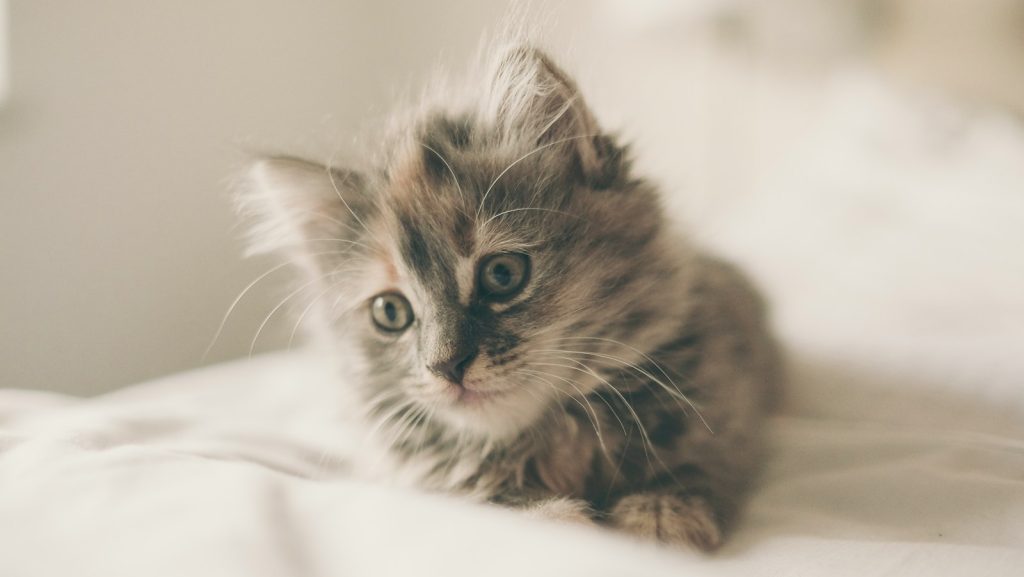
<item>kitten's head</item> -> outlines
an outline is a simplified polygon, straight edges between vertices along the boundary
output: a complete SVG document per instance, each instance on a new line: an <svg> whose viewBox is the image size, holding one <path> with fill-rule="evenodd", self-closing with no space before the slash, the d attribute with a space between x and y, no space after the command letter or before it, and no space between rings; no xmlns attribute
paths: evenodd
<svg viewBox="0 0 1024 577"><path fill-rule="evenodd" d="M282 251L302 266L318 312L339 352L353 354L363 394L374 410L422 410L432 427L493 440L510 439L568 401L606 384L607 369L618 362L637 363L677 328L684 312L678 246L666 240L660 208L652 189L631 175L623 149L599 129L572 81L543 54L531 48L515 48L498 58L476 107L455 112L427 110L390 149L383 167L362 174L288 158L266 158L254 164L242 203L260 219L253 236L255 249Z"/></svg>

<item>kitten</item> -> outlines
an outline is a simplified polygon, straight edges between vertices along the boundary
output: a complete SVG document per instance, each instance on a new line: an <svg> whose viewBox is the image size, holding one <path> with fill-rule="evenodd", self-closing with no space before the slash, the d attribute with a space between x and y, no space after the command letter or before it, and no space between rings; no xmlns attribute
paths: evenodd
<svg viewBox="0 0 1024 577"><path fill-rule="evenodd" d="M703 550L718 548L731 525L759 461L763 417L779 383L778 360L755 291L732 267L697 251L669 228L653 186L633 173L625 148L599 128L570 78L537 49L516 46L497 57L473 107L426 110L390 146L380 166L362 173L279 156L260 160L252 166L241 206L258 217L252 240L256 251L281 251L304 269L330 349L346 359L346 387L355 387L369 420L388 437L390 455L421 486L524 509L536 515L598 523L641 536Z"/></svg>

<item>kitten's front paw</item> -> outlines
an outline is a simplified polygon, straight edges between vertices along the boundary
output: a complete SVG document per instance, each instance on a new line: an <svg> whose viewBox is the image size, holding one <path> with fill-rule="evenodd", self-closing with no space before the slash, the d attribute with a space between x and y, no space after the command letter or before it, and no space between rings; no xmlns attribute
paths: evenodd
<svg viewBox="0 0 1024 577"><path fill-rule="evenodd" d="M594 524L589 505L584 500L565 498L553 498L535 502L524 508L524 512L530 517L557 521L590 525Z"/></svg>
<svg viewBox="0 0 1024 577"><path fill-rule="evenodd" d="M683 497L654 493L641 493L624 497L611 509L610 522L613 527L641 537L658 540L667 543L685 546L703 551L712 551L721 545L723 537L720 525L713 510L706 500L696 496Z"/></svg>

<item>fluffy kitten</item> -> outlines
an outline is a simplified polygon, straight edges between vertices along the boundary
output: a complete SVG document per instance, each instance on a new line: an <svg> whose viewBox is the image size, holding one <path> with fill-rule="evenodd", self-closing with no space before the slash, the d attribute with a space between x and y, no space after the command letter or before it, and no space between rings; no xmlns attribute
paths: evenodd
<svg viewBox="0 0 1024 577"><path fill-rule="evenodd" d="M360 173L283 157L262 158L251 169L242 205L259 218L253 237L255 249L282 251L303 267L331 348L346 359L346 387L357 387L371 425L381 427L393 458L424 488L458 493L552 517L599 523L649 538L710 551L721 544L758 464L762 419L778 381L776 357L756 293L732 267L695 251L668 227L653 186L633 173L625 148L600 129L570 79L543 52L518 46L497 58L472 107L426 110L390 144L381 165Z"/></svg>

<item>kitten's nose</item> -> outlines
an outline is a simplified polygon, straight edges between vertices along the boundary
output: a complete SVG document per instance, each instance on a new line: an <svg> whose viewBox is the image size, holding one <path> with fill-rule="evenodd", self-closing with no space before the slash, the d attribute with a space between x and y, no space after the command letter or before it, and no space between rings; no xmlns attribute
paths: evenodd
<svg viewBox="0 0 1024 577"><path fill-rule="evenodd" d="M449 381L457 385L461 385L466 370L478 354L476 349L464 349L457 351L448 359L430 365L428 368L432 373Z"/></svg>

